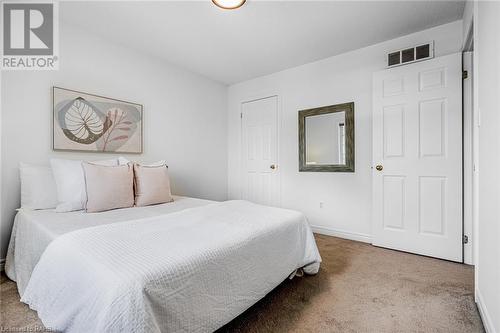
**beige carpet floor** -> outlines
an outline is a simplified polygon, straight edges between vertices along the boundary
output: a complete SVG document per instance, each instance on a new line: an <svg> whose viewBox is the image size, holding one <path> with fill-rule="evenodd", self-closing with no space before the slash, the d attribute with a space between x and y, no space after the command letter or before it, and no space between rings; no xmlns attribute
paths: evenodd
<svg viewBox="0 0 500 333"><path fill-rule="evenodd" d="M473 270L470 266L374 247L367 244L326 236L316 235L323 262L319 275L285 281L263 299L240 316L219 330L219 332L416 332L484 332L473 297ZM15 283L2 276L0 283L0 315L2 329L9 328L27 332L43 327L36 314L20 302Z"/></svg>

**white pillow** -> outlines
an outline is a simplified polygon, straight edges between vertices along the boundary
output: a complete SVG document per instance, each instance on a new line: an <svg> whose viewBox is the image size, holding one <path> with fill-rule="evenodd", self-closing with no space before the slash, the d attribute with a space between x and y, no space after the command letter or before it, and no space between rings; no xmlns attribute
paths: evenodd
<svg viewBox="0 0 500 333"><path fill-rule="evenodd" d="M87 195L86 194L85 178L81 160L50 159L53 173L57 188L57 194L59 203L56 208L56 212L65 212L84 209ZM110 166L118 166L118 159L111 159L109 160L105 160L93 162L95 164Z"/></svg>
<svg viewBox="0 0 500 333"><path fill-rule="evenodd" d="M49 209L54 208L58 205L57 190L56 185L51 168L47 166L37 166L24 163L20 163L21 195L21 208L34 210L39 209Z"/></svg>
<svg viewBox="0 0 500 333"><path fill-rule="evenodd" d="M137 163L141 166L148 167L152 167L167 166L168 169L168 167L166 161L167 160L159 160L159 161L147 164L139 163Z"/></svg>
<svg viewBox="0 0 500 333"><path fill-rule="evenodd" d="M133 162L138 164L141 166L147 166L151 167L162 166L167 164L165 160L159 160L159 161L147 164L145 164L138 162ZM118 164L121 165L125 165L131 162L131 161L126 158L122 156L121 156L119 157L118 158Z"/></svg>
<svg viewBox="0 0 500 333"><path fill-rule="evenodd" d="M125 165L129 163L130 161L126 158L122 156L118 157L118 165Z"/></svg>

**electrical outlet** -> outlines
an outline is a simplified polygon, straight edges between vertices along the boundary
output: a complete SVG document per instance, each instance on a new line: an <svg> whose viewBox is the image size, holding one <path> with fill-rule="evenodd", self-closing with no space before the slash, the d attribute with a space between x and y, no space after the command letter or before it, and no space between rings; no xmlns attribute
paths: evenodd
<svg viewBox="0 0 500 333"><path fill-rule="evenodd" d="M324 207L324 203L323 202L319 202L319 207L320 209Z"/></svg>

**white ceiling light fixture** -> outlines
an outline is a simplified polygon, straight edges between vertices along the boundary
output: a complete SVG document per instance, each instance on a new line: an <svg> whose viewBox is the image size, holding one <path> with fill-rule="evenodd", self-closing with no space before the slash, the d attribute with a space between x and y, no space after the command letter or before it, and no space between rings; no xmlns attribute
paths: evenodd
<svg viewBox="0 0 500 333"><path fill-rule="evenodd" d="M223 9L236 9L242 6L247 1L245 0L212 0L213 3L217 6Z"/></svg>

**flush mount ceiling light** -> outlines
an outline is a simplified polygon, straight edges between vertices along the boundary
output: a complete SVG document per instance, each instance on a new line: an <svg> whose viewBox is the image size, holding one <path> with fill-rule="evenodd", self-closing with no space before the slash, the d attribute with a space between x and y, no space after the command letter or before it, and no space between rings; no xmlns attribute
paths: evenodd
<svg viewBox="0 0 500 333"><path fill-rule="evenodd" d="M213 3L217 6L223 9L236 9L242 6L246 1L247 0L212 0Z"/></svg>

